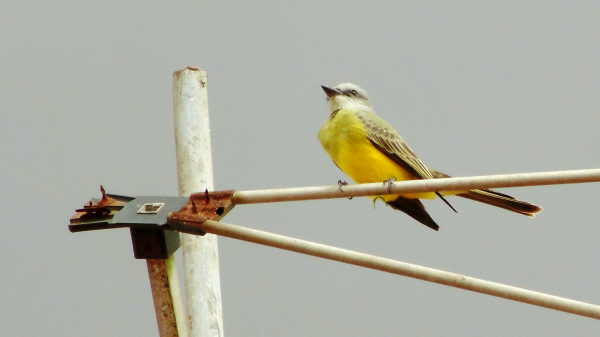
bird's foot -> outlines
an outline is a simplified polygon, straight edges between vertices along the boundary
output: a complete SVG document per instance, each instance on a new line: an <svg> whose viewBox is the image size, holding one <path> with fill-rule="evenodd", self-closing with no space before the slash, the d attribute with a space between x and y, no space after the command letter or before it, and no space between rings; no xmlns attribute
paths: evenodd
<svg viewBox="0 0 600 337"><path fill-rule="evenodd" d="M347 186L349 184L346 181L338 180L338 187L341 192L343 192L342 188L343 186Z"/></svg>
<svg viewBox="0 0 600 337"><path fill-rule="evenodd" d="M385 203L387 204L385 199L380 195L378 195L374 197L373 202L373 206L375 210L376 201L379 199L380 199Z"/></svg>
<svg viewBox="0 0 600 337"><path fill-rule="evenodd" d="M387 183L388 188L388 192L392 193L391 192L391 186L395 184L393 183L397 180L395 179L397 178L393 177L392 178L384 180L383 183L383 185L386 185Z"/></svg>

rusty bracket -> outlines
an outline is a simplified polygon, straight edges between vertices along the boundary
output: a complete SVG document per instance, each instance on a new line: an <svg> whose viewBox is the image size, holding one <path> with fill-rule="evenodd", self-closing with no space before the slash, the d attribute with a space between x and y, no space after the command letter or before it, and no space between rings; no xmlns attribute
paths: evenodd
<svg viewBox="0 0 600 337"><path fill-rule="evenodd" d="M218 220L227 214L235 206L232 202L233 190L229 191L204 192L192 194L189 198L152 196L130 197L107 194L101 185L102 199L91 199L84 207L77 210L70 220L69 228L71 232L76 232L105 229L129 227L131 234L134 256L139 259L166 259L180 247L181 243L179 232L200 235L206 235L198 226L207 219Z"/></svg>
<svg viewBox="0 0 600 337"><path fill-rule="evenodd" d="M108 229L112 227L109 224L117 213L128 203L136 198L117 195L107 194L101 184L100 188L102 195L102 199L92 199L85 204L82 209L77 209L75 214L71 217L69 229L74 232L103 229Z"/></svg>
<svg viewBox="0 0 600 337"><path fill-rule="evenodd" d="M205 235L206 233L200 229L200 225L207 220L213 220L218 221L228 213L234 206L232 199L234 190L208 192L207 190L202 193L195 193L191 195L187 204L178 212L169 213L167 217L167 223L171 229L181 232L198 235Z"/></svg>

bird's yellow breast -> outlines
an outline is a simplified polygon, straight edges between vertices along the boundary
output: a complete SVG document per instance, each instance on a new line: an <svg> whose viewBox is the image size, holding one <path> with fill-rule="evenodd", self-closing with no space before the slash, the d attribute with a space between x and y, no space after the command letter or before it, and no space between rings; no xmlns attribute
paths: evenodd
<svg viewBox="0 0 600 337"><path fill-rule="evenodd" d="M366 131L353 109L341 109L321 127L318 135L322 146L337 166L357 183L367 183L382 182L388 179L394 178L399 181L418 179L379 150L369 141ZM409 198L435 198L435 193L419 193L402 195ZM393 200L396 196L383 196L387 200Z"/></svg>

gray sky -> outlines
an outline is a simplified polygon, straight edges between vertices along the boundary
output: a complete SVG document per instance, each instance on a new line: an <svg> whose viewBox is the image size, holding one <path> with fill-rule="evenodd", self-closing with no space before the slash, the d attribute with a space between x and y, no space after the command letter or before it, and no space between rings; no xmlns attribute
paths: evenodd
<svg viewBox="0 0 600 337"><path fill-rule="evenodd" d="M315 134L329 115L320 86L352 81L367 89L377 113L395 127L426 164L456 176L600 168L597 146L600 142L600 2L522 1L335 2L323 1L279 3L252 1L234 3L160 2L3 1L0 5L0 192L0 202L4 223L0 243L0 326L6 336L158 336L145 262L134 259L127 229L71 234L67 227L70 215L92 197L98 197L100 183L112 194L177 196L172 107L172 72L190 65L207 70L215 188L239 190L333 184L347 177L335 167L320 146ZM375 210L367 199L315 201L264 205L240 205L224 219L228 222L588 302L600 305L598 237L600 233L597 183L502 190L521 199L541 205L545 209L535 220L456 197L450 199L458 215L437 199L424 204L441 228L438 233L379 203ZM219 238L225 334L229 336L368 336L416 335L447 336L592 335L599 323L587 318L233 240Z"/></svg>

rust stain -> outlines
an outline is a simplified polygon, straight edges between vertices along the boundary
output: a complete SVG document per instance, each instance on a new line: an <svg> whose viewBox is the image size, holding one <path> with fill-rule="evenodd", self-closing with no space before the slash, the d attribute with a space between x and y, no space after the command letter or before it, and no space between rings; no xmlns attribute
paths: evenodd
<svg viewBox="0 0 600 337"><path fill-rule="evenodd" d="M106 207L111 206L122 207L125 203L116 200L110 197L106 194L105 190L101 184L100 189L102 194L102 198L98 202L94 203L92 199L86 203L82 209L77 209L76 212L82 212L88 214L93 214L91 213L100 214L108 214L112 211Z"/></svg>
<svg viewBox="0 0 600 337"><path fill-rule="evenodd" d="M71 217L70 222L72 224L76 224L84 221L106 219L111 219L115 212L123 208L126 202L119 201L107 195L105 190L101 184L100 189L103 197L99 200L93 199L89 201L80 209L76 209L76 213Z"/></svg>
<svg viewBox="0 0 600 337"><path fill-rule="evenodd" d="M116 201L116 200L112 198L107 196L105 190L101 184L100 188L102 195L102 199L95 205L98 207L102 207L114 204Z"/></svg>
<svg viewBox="0 0 600 337"><path fill-rule="evenodd" d="M207 220L215 220L217 221L228 213L234 206L232 199L234 191L233 190L209 192L206 190L203 192L195 193L190 196L187 204L181 208L179 212L174 212L168 215L169 221L183 223L187 225L196 226Z"/></svg>

